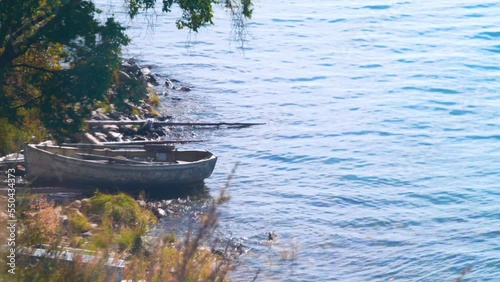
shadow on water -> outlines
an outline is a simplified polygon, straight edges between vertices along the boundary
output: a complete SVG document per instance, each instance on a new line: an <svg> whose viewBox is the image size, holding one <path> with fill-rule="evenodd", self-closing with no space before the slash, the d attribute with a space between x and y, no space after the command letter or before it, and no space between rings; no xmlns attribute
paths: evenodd
<svg viewBox="0 0 500 282"><path fill-rule="evenodd" d="M201 183L185 184L172 185L163 187L133 186L119 186L78 184L66 185L51 183L36 183L21 185L17 187L18 192L22 193L39 194L46 194L49 199L61 203L68 203L74 200L85 198L93 196L95 192L99 192L115 194L121 192L129 194L135 198L142 194L149 200L153 201L183 198L189 197L195 199L205 199L210 197L209 189L202 181Z"/></svg>
<svg viewBox="0 0 500 282"><path fill-rule="evenodd" d="M209 198L209 189L204 182L200 183L186 184L173 185L166 187L125 187L113 188L106 190L102 190L107 192L114 193L121 191L131 194L133 196L139 196L143 191L147 199L154 200L158 200L173 199L190 197L197 198Z"/></svg>

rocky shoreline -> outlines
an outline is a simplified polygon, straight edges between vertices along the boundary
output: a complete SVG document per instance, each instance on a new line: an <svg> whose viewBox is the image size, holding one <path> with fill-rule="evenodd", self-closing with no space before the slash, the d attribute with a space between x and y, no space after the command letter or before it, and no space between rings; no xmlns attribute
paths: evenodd
<svg viewBox="0 0 500 282"><path fill-rule="evenodd" d="M168 136L168 140L183 139L187 133L192 138L192 132L182 132L170 131L168 128L149 122L153 120L162 121L169 121L174 118L162 112L160 97L170 96L171 101L178 101L177 95L183 92L191 91L191 87L183 84L178 80L165 78L153 73L154 66L149 65L143 66L139 65L134 59L123 60L118 74L120 81L130 81L139 82L148 90L148 97L141 101L139 107L127 102L127 107L117 110L114 104L103 105L92 112L91 120L97 121L146 121L143 125L131 124L92 124L87 126L86 132L91 138L86 137L91 143L102 142L153 141L164 140ZM57 201L52 200L50 194L41 192L42 195L48 195L49 201L44 209L30 211L25 214L28 218L37 218L41 216L45 216L51 219L54 225L61 224L65 232L62 236L61 247L87 247L89 242L99 240L103 235L103 229L104 225L100 217L90 212L92 197L88 192L74 193L72 197ZM191 200L188 194L180 197L163 199L147 198L135 195L133 197L135 202L140 208L153 214L156 219L166 222L173 222L173 226L181 226L186 218L198 221L205 217L211 202L216 200L210 198L203 186L196 194L201 200ZM231 238L220 240L218 245L208 249L200 248L225 260L231 260L248 252L251 248L245 245L243 239ZM138 248L153 254L157 246L154 242L163 241L166 237L179 235L178 230L173 234L145 234L135 241L131 250ZM263 238L263 242L272 244L278 239L274 232L267 235L267 240ZM23 177L24 168L18 166L16 170L22 174L18 177ZM6 214L0 212L0 218L6 218ZM162 88L166 91L157 91ZM85 142L83 137L81 141Z"/></svg>
<svg viewBox="0 0 500 282"><path fill-rule="evenodd" d="M90 120L103 121L131 121L145 120L170 121L172 116L163 115L159 113L160 103L160 97L167 96L176 92L186 92L191 91L191 87L181 83L180 80L164 78L153 73L154 66L150 65L140 66L134 58L123 59L118 73L120 82L141 83L148 93L147 98L142 100L139 106L126 102L127 106L117 110L113 104L103 105L92 112ZM155 141L160 140L168 135L172 139L183 137L175 134L171 134L169 129L158 125L146 123L142 125L116 125L112 124L102 125L89 125L85 133L92 136L89 141L107 142L140 141ZM69 188L58 189L54 188L31 190L34 194L48 195L48 199L59 206L55 211L64 227L67 223L68 216L60 213L62 208L80 215L87 208L90 195L89 191L71 192ZM192 203L189 196L185 195L180 198L158 199L148 199L135 195L137 204L142 208L150 211L159 219L165 217L177 218L184 210L189 210ZM20 189L25 183L25 169L23 165L18 163L7 163L8 160L17 160L19 154L11 154L2 158L3 166L16 168L16 183ZM93 236L92 231L101 229L98 223L90 218L90 228L78 235L85 239ZM206 197L206 191L198 191L198 196ZM5 214L1 213L0 218L4 218ZM166 89L159 93L158 89ZM109 91L114 92L113 86Z"/></svg>
<svg viewBox="0 0 500 282"><path fill-rule="evenodd" d="M122 124L88 125L85 134L76 136L78 142L88 143L142 141L159 141L164 139L168 136L169 140L182 139L186 132L180 133L171 131L167 128L152 122L153 120L158 121L169 121L173 119L173 116L162 113L160 97L169 96L175 92L179 93L191 91L191 87L175 79L164 78L157 74L153 73L154 65L141 65L133 58L123 59L118 73L119 81L123 83L127 83L131 84L138 83L147 91L147 97L141 100L139 106L125 101L125 106L120 107L119 111L114 104L106 104L92 111L90 119L96 121L139 121L146 120L144 124L140 125ZM23 159L22 154L14 153L0 157L0 168L16 168L16 177L20 177L18 182L21 186L27 183L24 179L25 173L25 167L22 165ZM116 92L116 84L107 91L113 96ZM45 141L41 143L53 144L53 141ZM172 100L179 100L179 98L171 97Z"/></svg>
<svg viewBox="0 0 500 282"><path fill-rule="evenodd" d="M101 121L129 121L148 120L169 121L174 117L161 113L160 97L164 96L168 96L174 92L187 92L191 91L191 87L180 82L179 80L166 78L164 79L153 73L154 66L150 65L140 66L133 57L122 61L118 75L120 82L138 81L147 89L149 98L142 100L140 107L129 104L121 111L116 110L114 104L106 105L93 111L91 117L92 120ZM166 128L156 124L132 125L119 125L109 124L107 125L93 125L88 127L88 132L100 142L144 141L151 140L158 140L172 133ZM162 85L164 85L164 91L156 91Z"/></svg>

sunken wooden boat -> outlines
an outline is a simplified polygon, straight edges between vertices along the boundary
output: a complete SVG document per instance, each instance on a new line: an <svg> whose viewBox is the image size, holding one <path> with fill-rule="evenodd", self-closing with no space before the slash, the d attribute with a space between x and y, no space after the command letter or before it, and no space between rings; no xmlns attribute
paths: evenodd
<svg viewBox="0 0 500 282"><path fill-rule="evenodd" d="M111 149L103 147L83 147L57 146L25 144L24 153L28 179L35 184L39 183L83 186L94 185L103 185L107 187L134 187L144 189L151 187L162 187L201 183L212 174L217 160L215 155L205 150L176 150L173 146L157 145L145 146L141 148L130 149L125 147L121 149Z"/></svg>

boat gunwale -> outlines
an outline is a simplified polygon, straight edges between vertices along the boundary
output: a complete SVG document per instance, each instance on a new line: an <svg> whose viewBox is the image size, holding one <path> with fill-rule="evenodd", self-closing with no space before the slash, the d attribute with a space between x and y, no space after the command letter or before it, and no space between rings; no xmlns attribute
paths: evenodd
<svg viewBox="0 0 500 282"><path fill-rule="evenodd" d="M140 164L124 164L108 162L104 163L100 161L90 160L86 160L81 158L77 158L65 155L59 154L49 151L42 149L45 147L72 149L78 150L78 148L67 146L53 146L30 144L26 144L33 149L39 151L39 153L43 153L62 160L66 160L77 163L81 164L85 164L93 166L99 166L106 167L108 170L110 167L123 168L130 168L132 167L140 169L158 169L165 168L174 169L172 168L181 169L186 168L195 165L217 159L216 155L207 150L193 149L195 150L177 151L178 152L185 152L187 151L204 152L209 154L209 157L200 160L184 163L162 162L156 162ZM127 150L126 152L141 152L145 150Z"/></svg>

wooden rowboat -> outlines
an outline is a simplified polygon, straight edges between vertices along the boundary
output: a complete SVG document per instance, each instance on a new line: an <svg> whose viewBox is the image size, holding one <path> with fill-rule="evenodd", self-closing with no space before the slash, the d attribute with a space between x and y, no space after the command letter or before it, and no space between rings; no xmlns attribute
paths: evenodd
<svg viewBox="0 0 500 282"><path fill-rule="evenodd" d="M25 161L28 179L33 183L56 184L68 184L81 186L98 185L121 188L132 187L143 189L151 187L161 187L177 185L201 183L204 179L209 177L213 171L217 160L215 155L205 150L178 150L170 146L157 145L147 146L143 149L137 149L79 148L75 147L26 144L24 149Z"/></svg>

